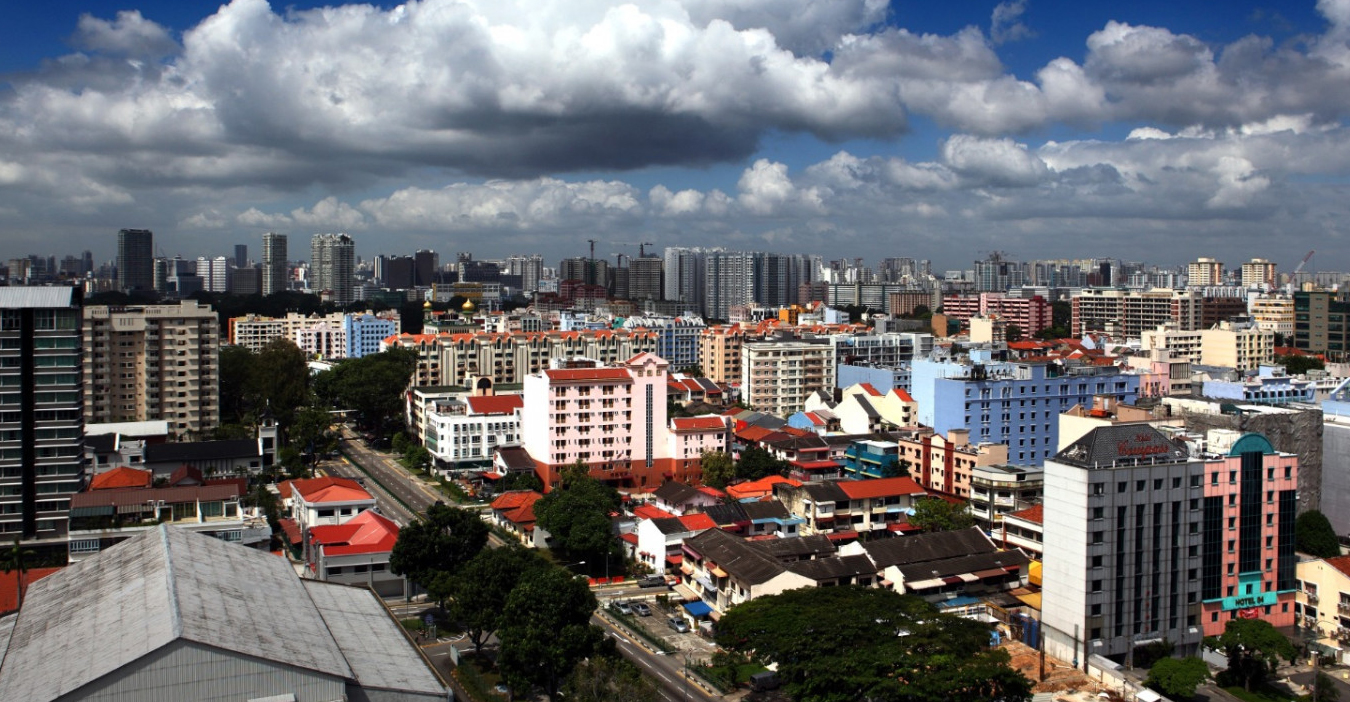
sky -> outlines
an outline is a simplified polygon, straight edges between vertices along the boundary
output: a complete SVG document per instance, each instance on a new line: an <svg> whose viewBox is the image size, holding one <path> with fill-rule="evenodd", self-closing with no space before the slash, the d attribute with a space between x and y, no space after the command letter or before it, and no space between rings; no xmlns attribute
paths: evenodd
<svg viewBox="0 0 1350 702"><path fill-rule="evenodd" d="M346 231L363 257L433 248L446 260L463 251L482 259L541 252L549 263L576 255L636 254L638 243L820 254L828 258L931 258L936 269L964 268L994 250L1017 259L1103 257L1170 265L1209 255L1231 264L1262 256L1290 271L1309 250L1318 251L1308 270L1350 270L1350 0L1086 3L1066 0L943 3L875 0L472 0L340 5L180 0L49 1L8 7L0 34L0 257L92 251L98 261L113 257L118 228L150 228L164 256L229 255L234 244L248 244L255 258L266 230L290 234L291 259L306 259L312 233Z"/></svg>

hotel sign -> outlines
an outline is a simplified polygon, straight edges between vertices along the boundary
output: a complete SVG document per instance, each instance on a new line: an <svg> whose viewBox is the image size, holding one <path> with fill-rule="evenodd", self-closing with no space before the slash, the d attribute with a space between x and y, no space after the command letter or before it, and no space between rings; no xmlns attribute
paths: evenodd
<svg viewBox="0 0 1350 702"><path fill-rule="evenodd" d="M1159 436L1153 433L1138 433L1132 439L1117 441L1116 453L1122 457L1137 457L1167 454L1176 448L1168 442L1158 442Z"/></svg>

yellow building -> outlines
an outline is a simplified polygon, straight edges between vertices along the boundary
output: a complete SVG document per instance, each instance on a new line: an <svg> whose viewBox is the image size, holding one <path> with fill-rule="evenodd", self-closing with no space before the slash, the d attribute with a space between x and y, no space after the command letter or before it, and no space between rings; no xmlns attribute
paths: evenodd
<svg viewBox="0 0 1350 702"><path fill-rule="evenodd" d="M1296 600L1294 606L1297 627L1307 629L1316 629L1320 635L1319 643L1334 653L1338 662L1349 662L1350 658L1347 654L1350 649L1350 556L1340 556L1331 558L1303 560L1296 565Z"/></svg>

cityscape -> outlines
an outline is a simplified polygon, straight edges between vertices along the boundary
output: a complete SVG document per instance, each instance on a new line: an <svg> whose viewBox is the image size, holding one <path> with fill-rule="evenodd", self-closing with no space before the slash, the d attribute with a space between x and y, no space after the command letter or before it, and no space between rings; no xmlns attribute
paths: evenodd
<svg viewBox="0 0 1350 702"><path fill-rule="evenodd" d="M0 356L0 700L335 702L346 700L857 702L1290 702L1350 699L1350 270L1349 246L1350 1L1087 4L1042 0L937 5L895 0L638 0L632 3L417 0L401 4L156 1L115 9L89 2L13 7L0 31Z"/></svg>

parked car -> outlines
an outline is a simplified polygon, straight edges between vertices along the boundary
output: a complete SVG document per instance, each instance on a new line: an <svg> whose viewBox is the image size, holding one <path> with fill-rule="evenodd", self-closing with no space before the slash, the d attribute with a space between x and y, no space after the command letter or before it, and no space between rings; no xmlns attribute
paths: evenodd
<svg viewBox="0 0 1350 702"><path fill-rule="evenodd" d="M652 612L649 606L645 603L638 602L631 605L632 611L636 614L643 617L651 616Z"/></svg>
<svg viewBox="0 0 1350 702"><path fill-rule="evenodd" d="M622 614L627 615L631 615L633 612L632 606L627 601L615 601L612 605L614 609L615 609Z"/></svg>
<svg viewBox="0 0 1350 702"><path fill-rule="evenodd" d="M645 577L638 581L638 583L641 588L667 587L666 579L662 576L656 575Z"/></svg>
<svg viewBox="0 0 1350 702"><path fill-rule="evenodd" d="M668 621L669 627L679 633L688 633L690 629L687 623L683 618L677 617L671 617Z"/></svg>

